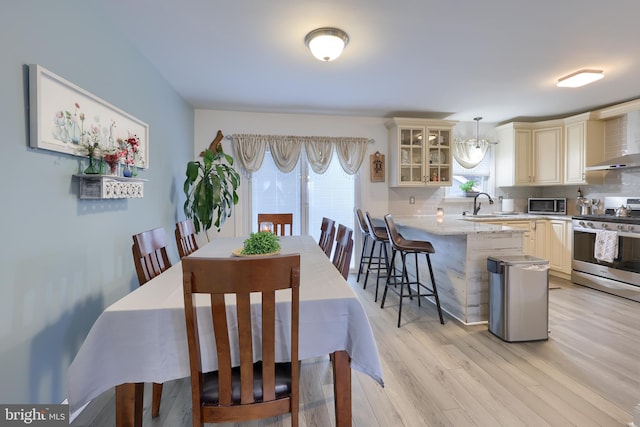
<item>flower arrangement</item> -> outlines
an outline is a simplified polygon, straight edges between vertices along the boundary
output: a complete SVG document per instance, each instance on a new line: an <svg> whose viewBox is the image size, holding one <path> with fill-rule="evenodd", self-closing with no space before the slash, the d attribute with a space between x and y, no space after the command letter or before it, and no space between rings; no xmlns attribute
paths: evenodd
<svg viewBox="0 0 640 427"><path fill-rule="evenodd" d="M122 149L125 164L133 166L136 164L136 158L139 151L140 139L135 134L125 139L117 139Z"/></svg>
<svg viewBox="0 0 640 427"><path fill-rule="evenodd" d="M89 174L97 174L101 172L99 167L94 163L94 159L101 159L104 150L100 144L101 139L98 127L92 126L90 130L86 135L82 134L79 142L78 153L82 155L86 155L89 159L89 166L85 169L84 173ZM80 114L82 120L84 120L83 114Z"/></svg>
<svg viewBox="0 0 640 427"><path fill-rule="evenodd" d="M120 150L112 150L108 152L103 156L105 162L109 165L111 174L116 174L116 172L117 166L123 156L123 152Z"/></svg>

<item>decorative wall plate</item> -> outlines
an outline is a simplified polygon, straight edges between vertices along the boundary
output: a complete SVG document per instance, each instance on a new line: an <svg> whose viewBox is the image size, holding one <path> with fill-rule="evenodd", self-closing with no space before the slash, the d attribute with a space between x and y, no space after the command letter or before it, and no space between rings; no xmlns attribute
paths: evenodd
<svg viewBox="0 0 640 427"><path fill-rule="evenodd" d="M430 162L434 164L444 164L446 160L446 157L444 153L440 151L436 150L431 150L430 152L429 159L430 157Z"/></svg>

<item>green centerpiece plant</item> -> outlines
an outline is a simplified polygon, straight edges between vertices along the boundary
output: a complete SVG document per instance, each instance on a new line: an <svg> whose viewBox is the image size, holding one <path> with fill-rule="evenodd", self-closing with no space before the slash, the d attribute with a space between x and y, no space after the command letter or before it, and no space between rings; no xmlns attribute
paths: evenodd
<svg viewBox="0 0 640 427"><path fill-rule="evenodd" d="M244 241L244 247L241 254L246 255L250 255L271 254L279 252L281 248L279 241L279 237L275 234L269 231L260 231L262 232L251 233L249 238Z"/></svg>
<svg viewBox="0 0 640 427"><path fill-rule="evenodd" d="M239 198L237 192L240 182L240 176L233 168L233 158L223 152L222 145L212 143L212 146L201 153L202 161L191 161L187 163L186 176L183 188L186 198L184 209L185 215L193 220L196 232L204 230L209 241L208 230L214 225L219 231L226 219L232 215L234 205L238 203Z"/></svg>

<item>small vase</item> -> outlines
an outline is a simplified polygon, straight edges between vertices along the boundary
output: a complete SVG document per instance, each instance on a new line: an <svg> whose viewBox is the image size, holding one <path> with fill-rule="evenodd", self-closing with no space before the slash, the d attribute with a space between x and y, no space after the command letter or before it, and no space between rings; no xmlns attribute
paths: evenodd
<svg viewBox="0 0 640 427"><path fill-rule="evenodd" d="M112 175L117 175L117 166L118 166L117 162L107 162L107 163L109 166L109 174Z"/></svg>
<svg viewBox="0 0 640 427"><path fill-rule="evenodd" d="M130 165L129 164L125 164L123 171L123 176L129 178L131 178L133 175L133 171Z"/></svg>
<svg viewBox="0 0 640 427"><path fill-rule="evenodd" d="M84 170L84 174L99 174L100 172L100 167L98 163L97 165L96 159L90 156L89 159L89 163L88 167Z"/></svg>

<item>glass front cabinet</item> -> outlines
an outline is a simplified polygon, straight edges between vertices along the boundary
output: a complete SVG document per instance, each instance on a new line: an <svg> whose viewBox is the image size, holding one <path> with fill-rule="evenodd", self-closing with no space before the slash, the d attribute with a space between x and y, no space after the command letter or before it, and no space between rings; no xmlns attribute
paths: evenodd
<svg viewBox="0 0 640 427"><path fill-rule="evenodd" d="M451 121L399 118L393 118L386 123L389 133L390 186L395 187L450 186L452 169L451 164L451 152L452 130L455 123Z"/></svg>

